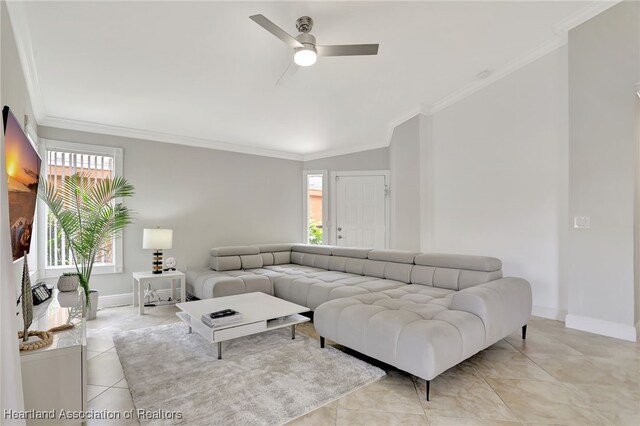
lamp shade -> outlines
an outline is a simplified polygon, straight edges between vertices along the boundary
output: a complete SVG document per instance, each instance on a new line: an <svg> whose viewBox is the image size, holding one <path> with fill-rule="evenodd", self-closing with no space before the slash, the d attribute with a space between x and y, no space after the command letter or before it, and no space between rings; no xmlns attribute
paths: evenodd
<svg viewBox="0 0 640 426"><path fill-rule="evenodd" d="M151 229L145 228L143 231L143 249L172 249L172 229Z"/></svg>

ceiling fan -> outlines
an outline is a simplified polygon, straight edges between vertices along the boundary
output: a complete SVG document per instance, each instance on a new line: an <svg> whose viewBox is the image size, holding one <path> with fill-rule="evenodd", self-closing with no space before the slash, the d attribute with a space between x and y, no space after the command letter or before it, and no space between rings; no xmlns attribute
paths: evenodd
<svg viewBox="0 0 640 426"><path fill-rule="evenodd" d="M307 67L314 64L317 60L317 56L344 56L367 55L377 55L379 44L328 45L316 45L316 39L310 32L313 26L313 19L307 16L303 16L297 19L296 23L296 27L300 34L295 37L292 36L261 14L249 16L252 20L288 45L294 50L294 54L293 61L275 85L279 84L284 78L292 74L297 70L297 66Z"/></svg>

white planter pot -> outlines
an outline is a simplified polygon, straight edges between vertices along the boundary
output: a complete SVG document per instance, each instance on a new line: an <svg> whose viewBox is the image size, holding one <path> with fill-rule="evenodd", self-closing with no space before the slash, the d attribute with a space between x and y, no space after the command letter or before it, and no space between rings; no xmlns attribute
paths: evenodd
<svg viewBox="0 0 640 426"><path fill-rule="evenodd" d="M99 291L97 290L90 290L89 293L90 301L90 305L87 319L92 320L96 319L97 315L98 302L99 298Z"/></svg>
<svg viewBox="0 0 640 426"><path fill-rule="evenodd" d="M73 275L67 276L63 275L58 278L57 287L60 292L64 292L77 291L79 284L79 278L77 275Z"/></svg>

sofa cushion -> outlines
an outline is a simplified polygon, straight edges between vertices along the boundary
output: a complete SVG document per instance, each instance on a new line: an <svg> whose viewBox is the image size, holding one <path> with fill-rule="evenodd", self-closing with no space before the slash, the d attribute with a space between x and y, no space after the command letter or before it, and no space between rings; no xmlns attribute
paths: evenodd
<svg viewBox="0 0 640 426"><path fill-rule="evenodd" d="M331 256L316 254L304 253L297 253L293 252L295 253L291 253L292 257L292 262L307 266L314 267L326 270L330 269L329 268L329 262Z"/></svg>
<svg viewBox="0 0 640 426"><path fill-rule="evenodd" d="M364 275L364 267L366 260L358 258L346 258L345 268L345 272L362 275Z"/></svg>
<svg viewBox="0 0 640 426"><path fill-rule="evenodd" d="M318 254L330 256L332 253L333 246L305 244L296 244L291 247L291 251L294 252L313 254Z"/></svg>
<svg viewBox="0 0 640 426"><path fill-rule="evenodd" d="M240 271L219 272L204 268L202 269L189 269L186 273L186 284L188 293L201 299L216 297L220 297L258 291L273 295L273 289L272 283L268 277L254 274L250 272Z"/></svg>
<svg viewBox="0 0 640 426"><path fill-rule="evenodd" d="M358 248L338 247L334 247L332 250L332 256L339 256L351 258L363 259L367 259L369 253L371 249Z"/></svg>
<svg viewBox="0 0 640 426"><path fill-rule="evenodd" d="M282 252L274 252L272 253L274 260L274 265L289 264L292 262L291 259L291 252L289 251L286 251Z"/></svg>
<svg viewBox="0 0 640 426"><path fill-rule="evenodd" d="M234 270L241 269L241 261L240 256L210 256L210 264L212 269L217 271L221 271Z"/></svg>
<svg viewBox="0 0 640 426"><path fill-rule="evenodd" d="M228 246L226 247L221 247L213 248L209 251L211 256L230 256L249 255L253 255L261 253L258 248L253 246Z"/></svg>
<svg viewBox="0 0 640 426"><path fill-rule="evenodd" d="M433 277L436 269L435 267L427 266L415 265L412 269L411 273L410 282L414 284L419 284L429 286L433 286Z"/></svg>
<svg viewBox="0 0 640 426"><path fill-rule="evenodd" d="M324 271L322 272L307 273L306 276L312 278L316 278L322 281L327 282L332 282L340 280L355 277L358 275L341 272L335 271Z"/></svg>
<svg viewBox="0 0 640 426"><path fill-rule="evenodd" d="M393 289L404 286L405 284L401 282L392 280L382 279L375 279L373 280L365 281L361 283L355 284L353 286L365 289L370 292L379 292L385 290Z"/></svg>
<svg viewBox="0 0 640 426"><path fill-rule="evenodd" d="M269 253L271 252L267 253L261 253L260 256L262 257L263 265L264 266L269 266L274 264L274 258L273 253Z"/></svg>
<svg viewBox="0 0 640 426"><path fill-rule="evenodd" d="M328 269L332 271L346 272L346 266L347 258L342 256L331 256L329 259L329 265Z"/></svg>
<svg viewBox="0 0 640 426"><path fill-rule="evenodd" d="M468 255L438 254L430 253L428 254L418 254L414 261L416 265L420 265L437 267L455 269L462 269L487 272L491 272L500 270L502 266L502 262L498 258L479 256Z"/></svg>
<svg viewBox="0 0 640 426"><path fill-rule="evenodd" d="M381 261L369 260L365 260L363 271L365 276L375 277L380 278L384 278L384 270L386 266L386 262Z"/></svg>
<svg viewBox="0 0 640 426"><path fill-rule="evenodd" d="M261 268L263 265L263 258L259 253L254 255L240 255L242 269L246 269Z"/></svg>
<svg viewBox="0 0 640 426"><path fill-rule="evenodd" d="M401 263L412 264L414 263L414 258L421 253L417 252L406 251L396 250L371 250L368 254L368 259L373 260Z"/></svg>
<svg viewBox="0 0 640 426"><path fill-rule="evenodd" d="M391 262L387 262L384 271L384 278L389 279L400 281L407 284L411 282L411 272L414 265L406 264Z"/></svg>
<svg viewBox="0 0 640 426"><path fill-rule="evenodd" d="M280 252L291 251L293 244L259 244L254 246L258 248L260 252L261 253L267 253Z"/></svg>

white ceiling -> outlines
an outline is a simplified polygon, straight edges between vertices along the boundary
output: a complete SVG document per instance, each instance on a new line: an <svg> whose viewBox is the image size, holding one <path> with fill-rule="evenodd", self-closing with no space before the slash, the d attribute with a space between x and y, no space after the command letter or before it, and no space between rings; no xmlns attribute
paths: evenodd
<svg viewBox="0 0 640 426"><path fill-rule="evenodd" d="M446 104L447 97L478 83L479 72L492 69L494 75L547 46L557 46L562 35L558 25L584 13L590 2L544 2L85 2L26 2L10 11L19 42L22 55L30 63L34 102L40 123L101 130L106 133L157 136L157 140L175 140L179 142L293 158L306 158L388 145L391 128L410 115ZM292 52L285 44L248 19L249 15L261 13L295 36L295 19L308 14L315 22L312 32L321 44L380 43L379 56L320 58L314 66L300 69L285 85L275 87L275 82L291 60Z"/></svg>

